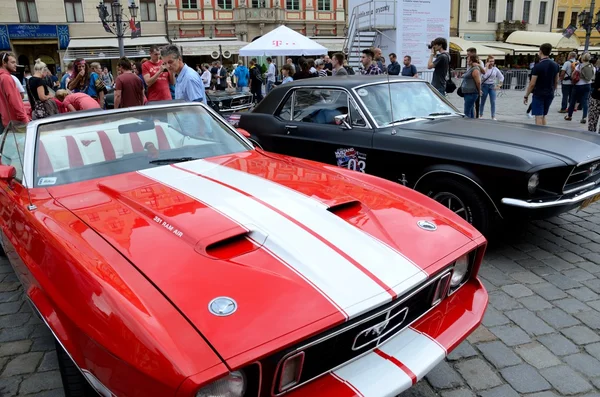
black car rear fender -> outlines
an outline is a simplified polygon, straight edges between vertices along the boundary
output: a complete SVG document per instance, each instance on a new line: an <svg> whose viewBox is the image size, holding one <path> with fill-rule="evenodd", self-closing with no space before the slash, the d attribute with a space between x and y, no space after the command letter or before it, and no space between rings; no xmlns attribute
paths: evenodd
<svg viewBox="0 0 600 397"><path fill-rule="evenodd" d="M426 168L413 187L414 190L421 191L419 188L425 188L429 182L435 179L446 178L451 178L460 181L465 182L479 190L492 206L497 214L502 218L502 216L496 204L488 193L484 188L482 183L479 178L468 169L454 165L443 165L443 164Z"/></svg>

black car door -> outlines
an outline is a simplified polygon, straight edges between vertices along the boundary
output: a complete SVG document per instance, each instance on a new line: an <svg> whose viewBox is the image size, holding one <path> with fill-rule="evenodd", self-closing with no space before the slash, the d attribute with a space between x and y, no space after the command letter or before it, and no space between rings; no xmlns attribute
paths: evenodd
<svg viewBox="0 0 600 397"><path fill-rule="evenodd" d="M372 146L373 130L351 96L344 89L303 87L293 91L287 98L277 115L281 123L281 128L279 133L271 137L274 151L294 156L336 165L363 172L368 172L368 155ZM344 114L347 118L343 121L335 118Z"/></svg>

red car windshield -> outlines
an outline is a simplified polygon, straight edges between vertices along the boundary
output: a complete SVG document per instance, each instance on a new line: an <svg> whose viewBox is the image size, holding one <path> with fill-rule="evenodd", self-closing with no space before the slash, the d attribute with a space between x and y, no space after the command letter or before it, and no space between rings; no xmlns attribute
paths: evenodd
<svg viewBox="0 0 600 397"><path fill-rule="evenodd" d="M121 113L105 113L101 115L85 116L39 125L36 146L34 167L35 177L34 186L55 186L134 171L167 164L240 152L251 149L239 136L222 122L201 106L179 106L177 107L151 108Z"/></svg>

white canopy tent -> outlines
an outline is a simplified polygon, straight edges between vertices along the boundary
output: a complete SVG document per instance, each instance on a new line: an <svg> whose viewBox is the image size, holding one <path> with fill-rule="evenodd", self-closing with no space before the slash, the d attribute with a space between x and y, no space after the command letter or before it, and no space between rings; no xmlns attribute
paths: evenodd
<svg viewBox="0 0 600 397"><path fill-rule="evenodd" d="M327 54L327 48L299 33L287 27L282 25L245 46L239 50L239 55L244 56L292 56L315 55L322 55Z"/></svg>

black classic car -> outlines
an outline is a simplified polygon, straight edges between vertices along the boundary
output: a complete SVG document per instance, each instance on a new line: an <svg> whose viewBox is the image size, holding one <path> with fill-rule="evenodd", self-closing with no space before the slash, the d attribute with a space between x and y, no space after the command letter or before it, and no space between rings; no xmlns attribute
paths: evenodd
<svg viewBox="0 0 600 397"><path fill-rule="evenodd" d="M518 123L496 122L467 119L427 82L412 78L367 76L303 79L276 88L250 112L232 116L238 126L250 133L252 139L265 150L327 163L383 177L420 191L448 207L486 234L498 219L516 219L547 218L578 207L582 208L600 199L600 136L555 128Z"/></svg>
<svg viewBox="0 0 600 397"><path fill-rule="evenodd" d="M242 112L250 110L253 105L253 95L248 92L216 91L206 90L207 100L207 104L220 114L227 119L229 115L235 112ZM113 109L114 105L114 93L110 93L105 96L105 109Z"/></svg>

